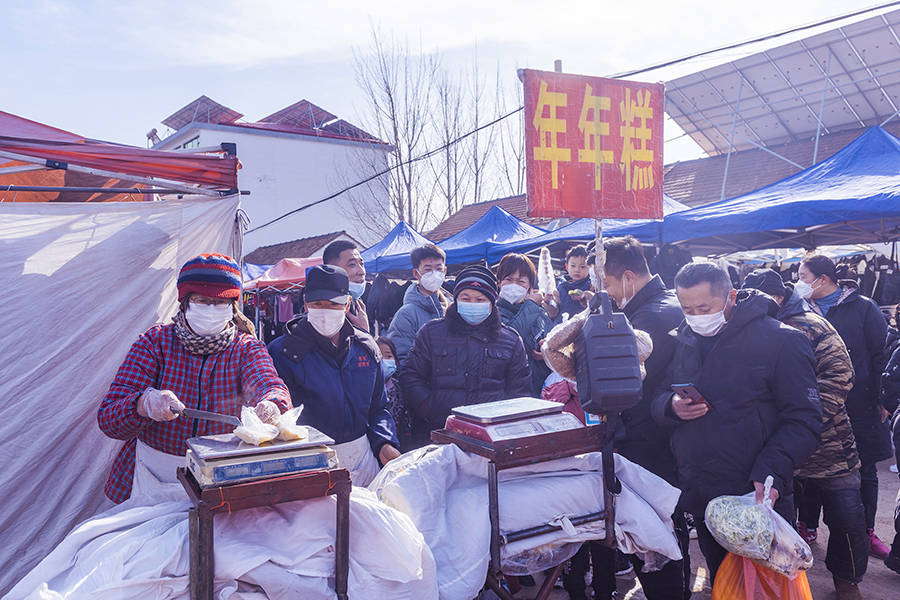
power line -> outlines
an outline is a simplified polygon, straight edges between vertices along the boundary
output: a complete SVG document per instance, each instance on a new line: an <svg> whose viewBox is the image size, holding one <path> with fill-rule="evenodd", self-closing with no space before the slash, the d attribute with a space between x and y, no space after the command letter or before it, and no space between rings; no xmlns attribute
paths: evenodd
<svg viewBox="0 0 900 600"><path fill-rule="evenodd" d="M808 24L796 27L744 41L715 48L639 69L610 75L609 78L616 79L641 74L713 54L746 46L843 20L900 4L900 0L890 2ZM312 207L334 199L342 194L374 180L402 166L411 164L431 157L481 130L494 125L499 122L524 110L522 106L443 145L419 156L386 168L369 177L347 187L326 197L295 209L261 225L247 231L247 234L255 232L286 218Z"/></svg>
<svg viewBox="0 0 900 600"><path fill-rule="evenodd" d="M896 5L900 5L900 0L890 2L819 21L744 41L715 48L636 70L624 72L609 76L614 79L627 77L659 69L723 51L730 50L780 37L786 35L825 25Z"/></svg>
<svg viewBox="0 0 900 600"><path fill-rule="evenodd" d="M247 234L252 233L302 211L335 198L344 193L389 173L400 166L409 165L428 158L442 151L485 128L493 126L503 120L524 110L524 106L512 111L463 135L417 157L412 158L382 170L369 177L347 187L326 197L295 209L255 228L248 230Z"/></svg>

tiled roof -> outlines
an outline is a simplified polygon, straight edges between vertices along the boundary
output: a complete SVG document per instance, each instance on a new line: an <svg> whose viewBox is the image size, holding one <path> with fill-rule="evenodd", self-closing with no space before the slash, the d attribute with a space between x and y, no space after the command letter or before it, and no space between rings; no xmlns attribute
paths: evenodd
<svg viewBox="0 0 900 600"><path fill-rule="evenodd" d="M267 265L276 263L283 258L306 258L315 254L333 241L341 237L348 237L352 239L344 230L332 233L295 240L258 248L244 256L244 263Z"/></svg>
<svg viewBox="0 0 900 600"><path fill-rule="evenodd" d="M720 201L727 154L666 165L664 172L664 192L673 199L693 207ZM754 191L794 174L801 169L761 149L754 149L731 153L724 198L730 198ZM535 219L527 217L527 206L525 194L465 206L440 224L426 236L437 243L457 233L475 222L493 206L497 205L518 218L537 226L544 226L553 219ZM811 166L815 147L815 139L795 142L769 148L773 152L790 160L804 168ZM816 161L820 162L836 153L862 134L866 128L820 136ZM900 119L885 124L884 129L894 135L900 137Z"/></svg>
<svg viewBox="0 0 900 600"><path fill-rule="evenodd" d="M544 226L555 219L547 218L530 218L527 214L526 196L525 194L467 205L449 217L428 233L426 237L434 242L439 242L455 234L478 221L489 210L494 206L498 206L526 223L540 227Z"/></svg>
<svg viewBox="0 0 900 600"><path fill-rule="evenodd" d="M664 189L666 194L678 201L691 206L697 206L721 200L722 185L726 162L729 162L724 198L732 198L753 191L797 173L801 169L761 149L753 149L732 153L730 162L727 155L723 155L666 165L664 172ZM792 161L805 168L811 167L815 148L815 139L769 147L771 151ZM820 162L836 153L862 134L866 129L859 129L820 137L816 161ZM891 121L883 127L889 133L900 136L900 121Z"/></svg>

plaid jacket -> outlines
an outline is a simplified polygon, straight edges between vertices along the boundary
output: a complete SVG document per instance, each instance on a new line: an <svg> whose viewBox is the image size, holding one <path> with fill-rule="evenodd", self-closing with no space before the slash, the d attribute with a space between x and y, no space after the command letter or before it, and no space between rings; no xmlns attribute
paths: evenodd
<svg viewBox="0 0 900 600"><path fill-rule="evenodd" d="M98 411L98 422L101 430L109 437L127 441L114 461L105 489L106 495L118 504L130 497L134 471L135 449L138 440L160 451L175 455L184 455L187 449L186 440L191 437L232 432L233 426L219 422L181 418L166 422L157 422L137 414L137 401L142 392L149 387L172 391L186 407L238 416L243 405L254 406L263 399L275 402L283 412L292 407L289 392L275 371L270 357L263 343L249 335L239 332L230 346L220 353L204 356L189 353L176 338L173 324L155 326L140 336L130 349Z"/></svg>

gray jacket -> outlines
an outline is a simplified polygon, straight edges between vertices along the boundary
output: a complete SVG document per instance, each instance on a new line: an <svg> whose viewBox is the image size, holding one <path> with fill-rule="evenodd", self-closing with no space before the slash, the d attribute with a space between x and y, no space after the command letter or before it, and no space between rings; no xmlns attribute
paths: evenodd
<svg viewBox="0 0 900 600"><path fill-rule="evenodd" d="M403 306L396 313L386 334L394 342L397 352L397 365L402 364L420 328L431 320L444 317L444 312L450 301L443 289L439 289L437 293L427 296L420 293L418 284L410 285L405 294Z"/></svg>

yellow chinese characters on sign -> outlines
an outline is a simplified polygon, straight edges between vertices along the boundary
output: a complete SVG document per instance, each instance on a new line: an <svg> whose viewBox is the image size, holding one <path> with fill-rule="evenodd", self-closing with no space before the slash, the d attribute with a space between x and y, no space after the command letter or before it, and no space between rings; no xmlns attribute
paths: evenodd
<svg viewBox="0 0 900 600"><path fill-rule="evenodd" d="M662 218L663 85L525 70L527 164L529 213L533 216L631 218Z"/></svg>

